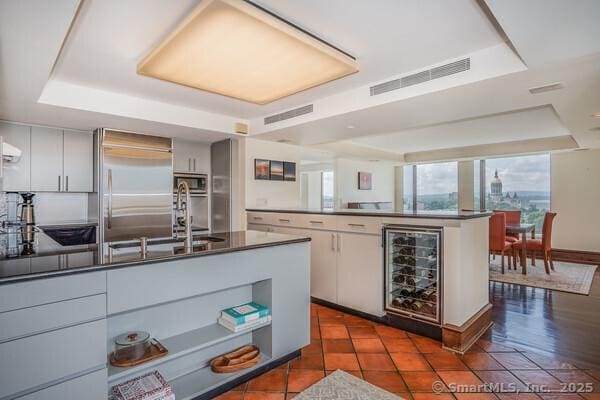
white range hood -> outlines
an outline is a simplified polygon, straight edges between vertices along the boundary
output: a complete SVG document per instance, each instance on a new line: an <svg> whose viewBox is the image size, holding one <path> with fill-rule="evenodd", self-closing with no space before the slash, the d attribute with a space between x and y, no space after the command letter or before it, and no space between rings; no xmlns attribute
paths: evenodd
<svg viewBox="0 0 600 400"><path fill-rule="evenodd" d="M2 160L6 162L19 162L22 152L20 149L10 144L3 141L0 136L0 144L2 155Z"/></svg>

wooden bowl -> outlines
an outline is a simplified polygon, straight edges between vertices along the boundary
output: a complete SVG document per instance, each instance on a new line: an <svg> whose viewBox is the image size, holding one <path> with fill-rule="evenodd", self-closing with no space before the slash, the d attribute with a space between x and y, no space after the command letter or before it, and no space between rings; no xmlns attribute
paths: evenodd
<svg viewBox="0 0 600 400"><path fill-rule="evenodd" d="M230 373L239 371L256 365L260 360L260 351L258 347L253 345L246 345L231 352L217 357L210 361L211 370L216 373Z"/></svg>

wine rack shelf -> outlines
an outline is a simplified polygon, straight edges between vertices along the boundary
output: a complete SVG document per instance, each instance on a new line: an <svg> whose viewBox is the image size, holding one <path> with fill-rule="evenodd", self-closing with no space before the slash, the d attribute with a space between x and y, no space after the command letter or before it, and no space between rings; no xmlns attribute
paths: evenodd
<svg viewBox="0 0 600 400"><path fill-rule="evenodd" d="M407 314L413 317L440 323L440 298L439 291L441 287L440 279L441 255L439 251L441 243L441 228L431 229L419 229L395 226L396 227L386 227L385 232L386 255L385 270L386 311L398 314Z"/></svg>

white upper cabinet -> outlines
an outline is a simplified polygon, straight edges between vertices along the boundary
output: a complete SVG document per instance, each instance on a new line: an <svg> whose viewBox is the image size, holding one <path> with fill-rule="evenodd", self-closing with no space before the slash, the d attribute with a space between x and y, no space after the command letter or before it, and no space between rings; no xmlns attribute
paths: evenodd
<svg viewBox="0 0 600 400"><path fill-rule="evenodd" d="M92 134L85 133L74 131L64 130L64 165L64 169L63 173L65 183L64 190L70 192L93 192L93 138Z"/></svg>
<svg viewBox="0 0 600 400"><path fill-rule="evenodd" d="M0 134L5 142L18 148L23 152L19 162L4 163L3 174L2 191L75 192L93 192L93 137L91 133L36 126L31 126L0 122Z"/></svg>
<svg viewBox="0 0 600 400"><path fill-rule="evenodd" d="M51 192L64 191L65 185L63 177L63 131L58 129L39 127L31 127L31 191L49 191Z"/></svg>
<svg viewBox="0 0 600 400"><path fill-rule="evenodd" d="M6 162L3 163L3 168L2 191L30 191L30 127L28 126L9 123L0 122L0 134L3 138L3 141L12 145L20 149L22 153L19 161L10 163Z"/></svg>
<svg viewBox="0 0 600 400"><path fill-rule="evenodd" d="M204 173L208 174L210 170L210 144L175 139L173 142L174 150L174 172L185 173Z"/></svg>

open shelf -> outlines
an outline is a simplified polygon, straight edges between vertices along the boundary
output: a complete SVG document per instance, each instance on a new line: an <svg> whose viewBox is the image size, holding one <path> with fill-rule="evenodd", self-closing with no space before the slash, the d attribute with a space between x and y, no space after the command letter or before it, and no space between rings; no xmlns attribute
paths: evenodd
<svg viewBox="0 0 600 400"><path fill-rule="evenodd" d="M210 367L203 368L169 381L172 387L174 393L177 400L190 400L219 386L237 377L248 373L272 361L267 355L261 352L261 359L257 365L234 373L228 373L218 374L211 371Z"/></svg>
<svg viewBox="0 0 600 400"><path fill-rule="evenodd" d="M210 347L272 324L270 321L239 332L233 332L216 323L197 329L192 330L167 338L160 340L160 343L168 349L168 354L163 357L132 367L125 368L121 367L116 367L109 364L108 371L108 382L110 386L123 380L123 378L136 376L144 371L148 369L194 352ZM182 397L177 396L178 400Z"/></svg>

